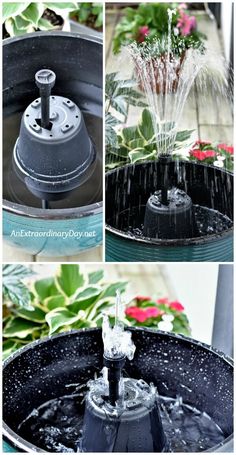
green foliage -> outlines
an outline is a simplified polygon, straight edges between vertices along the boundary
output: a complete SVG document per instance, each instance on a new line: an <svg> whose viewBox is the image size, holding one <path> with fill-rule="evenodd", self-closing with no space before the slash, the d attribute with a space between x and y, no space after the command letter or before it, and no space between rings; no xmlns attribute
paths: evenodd
<svg viewBox="0 0 236 455"><path fill-rule="evenodd" d="M92 24L94 28L100 29L103 25L103 4L94 2L95 3L87 2L85 3L78 3L77 5L77 9L71 13L71 18L75 20L76 19L79 23L83 23L88 25Z"/></svg>
<svg viewBox="0 0 236 455"><path fill-rule="evenodd" d="M9 301L16 305L23 307L30 307L31 299L30 293L27 287L22 280L32 275L34 273L30 269L22 265L7 264L3 265L2 274L2 284L3 298L7 301Z"/></svg>
<svg viewBox="0 0 236 455"><path fill-rule="evenodd" d="M72 264L62 264L55 276L38 280L34 282L30 289L26 288L28 297L30 296L30 307L22 307L21 300L13 298L9 304L9 283L12 285L15 276L15 284L21 279L30 274L29 270L22 266L5 265L4 278L9 277L4 281L3 294L4 321L3 330L3 345L4 357L6 357L19 348L32 341L57 333L73 329L78 329L86 327L95 327L101 325L101 311L106 311L114 305L116 291L124 292L126 287L127 283L122 281L113 283L106 283L104 280L103 271L99 270L88 274L83 273L78 265ZM21 267L23 269L15 270L16 267ZM12 277L10 282L9 276Z"/></svg>
<svg viewBox="0 0 236 455"><path fill-rule="evenodd" d="M168 34L168 14L167 10L173 8L175 6L170 3L152 3L140 3L137 8L135 7L128 7L123 10L124 15L119 23L117 24L115 34L113 41L113 51L115 54L119 52L122 46L129 44L134 41L141 42L147 39L151 41L154 39L162 40ZM182 48L187 49L191 47L197 47L202 46L202 42L206 37L201 33L194 29L189 35L184 35L179 34L176 36L174 32L177 26L179 15L179 8L176 8L172 18L172 39L173 47L178 54ZM139 34L143 27L147 27L148 31L147 37Z"/></svg>
<svg viewBox="0 0 236 455"><path fill-rule="evenodd" d="M127 117L129 105L140 107L145 107L146 105L143 99L143 94L135 90L136 82L132 79L122 80L117 77L117 72L106 74L105 95L105 128L106 148L108 154L112 148L113 149L118 147L117 134L115 128L123 123Z"/></svg>
<svg viewBox="0 0 236 455"><path fill-rule="evenodd" d="M146 107L142 112L140 120L137 126L125 127L117 134L117 146L113 148L111 147L106 155L106 169L108 170L125 164L134 163L150 160L157 160L157 145L158 141L154 132L152 114ZM185 144L190 138L193 130L184 130L177 132L172 150L174 152L185 146ZM165 143L167 144L171 137L169 134L174 125L168 124L162 125L162 131L157 124L157 132L161 138L160 143ZM164 138L166 135L166 141Z"/></svg>
<svg viewBox="0 0 236 455"><path fill-rule="evenodd" d="M50 21L44 18L43 15L46 9L49 9L57 15L64 17L77 8L77 3L75 2L66 3L54 2L17 2L13 3L7 2L3 2L2 7L2 21L8 34L11 36L15 36L40 30L44 31L53 29L54 28Z"/></svg>

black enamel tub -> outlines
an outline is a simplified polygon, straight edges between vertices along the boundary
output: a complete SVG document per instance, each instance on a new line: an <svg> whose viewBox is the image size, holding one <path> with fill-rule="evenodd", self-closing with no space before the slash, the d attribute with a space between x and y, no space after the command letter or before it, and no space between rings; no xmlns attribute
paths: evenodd
<svg viewBox="0 0 236 455"><path fill-rule="evenodd" d="M153 382L157 387L160 394L170 397L182 396L185 403L196 406L200 410L207 412L210 416L221 428L226 436L224 442L212 448L210 452L233 452L233 370L232 361L223 354L204 344L181 336L139 328L132 328L132 337L137 349L132 362L127 361L125 368L126 372L130 377L143 379L148 383ZM3 372L3 411L4 423L3 432L8 451L43 452L40 448L21 438L17 433L18 424L35 408L50 399L68 394L68 384L83 383L94 377L94 373L100 373L103 363L103 343L100 329L89 329L62 334L33 343L15 353L5 361Z"/></svg>
<svg viewBox="0 0 236 455"><path fill-rule="evenodd" d="M159 161L153 161L134 165L128 165L106 173L106 260L110 262L116 261L125 262L145 261L150 262L176 262L185 261L200 262L204 261L217 262L229 262L233 260L233 228L229 227L220 233L185 239L169 240L141 238L129 235L123 227L121 213L130 212L136 216L138 211L144 208L150 195L160 188L161 177ZM192 199L193 203L216 210L232 219L233 215L233 176L230 172L211 166L185 161L172 161L169 166L170 179L173 185L185 191Z"/></svg>

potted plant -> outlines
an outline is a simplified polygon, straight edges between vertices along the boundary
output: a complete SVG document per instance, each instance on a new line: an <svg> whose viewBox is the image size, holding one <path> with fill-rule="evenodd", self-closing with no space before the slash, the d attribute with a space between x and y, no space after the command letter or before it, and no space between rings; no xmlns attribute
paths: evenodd
<svg viewBox="0 0 236 455"><path fill-rule="evenodd" d="M197 30L197 25L196 18L190 14L185 3L176 4L166 3L140 3L137 8L133 7L128 7L123 10L124 15L119 23L116 27L116 31L113 41L113 49L114 53L120 52L122 46L129 44L135 41L140 44L148 40L149 41L160 39L168 35L168 10L171 10L171 37L175 55L181 55L182 51L193 47L204 49L204 43L205 35Z"/></svg>
<svg viewBox="0 0 236 455"><path fill-rule="evenodd" d="M162 3L140 4L137 9L129 8L125 9L125 15L121 23L117 25L116 32L113 42L113 49L114 53L119 52L122 45L126 45L135 42L131 51L131 55L134 62L134 66L140 89L144 91L147 79L152 90L158 94L174 93L177 90L181 68L185 60L186 54L190 48L198 49L204 53L204 46L203 41L204 35L197 31L197 25L195 17L188 13L186 4L181 4L175 8L170 4ZM145 83L142 76L144 69L145 62ZM138 65L141 57L142 64Z"/></svg>
<svg viewBox="0 0 236 455"><path fill-rule="evenodd" d="M190 336L191 332L188 319L184 311L184 307L178 300L172 301L167 298L162 298L156 299L144 296L136 296L126 310L126 316L132 325L137 326L143 326L160 330L183 334L183 335Z"/></svg>
<svg viewBox="0 0 236 455"><path fill-rule="evenodd" d="M37 31L45 31L54 29L65 30L69 30L69 13L77 8L77 3L75 2L66 3L54 2L36 2L26 3L18 2L12 3L8 2L4 2L2 12L2 20L4 27L3 34L4 38L21 35Z"/></svg>

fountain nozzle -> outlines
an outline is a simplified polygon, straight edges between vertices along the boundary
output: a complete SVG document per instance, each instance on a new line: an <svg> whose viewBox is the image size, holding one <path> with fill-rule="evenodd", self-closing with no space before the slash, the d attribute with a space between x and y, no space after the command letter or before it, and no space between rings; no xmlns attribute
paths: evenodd
<svg viewBox="0 0 236 455"><path fill-rule="evenodd" d="M109 401L112 406L116 406L115 405L120 396L120 382L122 374L122 370L124 366L125 362L125 356L121 357L114 358L110 358L105 355L103 357L104 362L104 366L107 367L108 371L109 394Z"/></svg>
<svg viewBox="0 0 236 455"><path fill-rule="evenodd" d="M51 91L55 84L56 79L56 75L55 74L52 70L47 69L43 69L38 71L35 75L35 82L38 88L39 88L41 100L41 127L47 129L51 128L50 127L50 99Z"/></svg>
<svg viewBox="0 0 236 455"><path fill-rule="evenodd" d="M170 189L170 184L168 172L169 168L169 164L171 161L171 155L169 154L161 154L159 157L160 166L161 178L161 196L160 200L163 205L168 205L169 201L168 200L168 189Z"/></svg>

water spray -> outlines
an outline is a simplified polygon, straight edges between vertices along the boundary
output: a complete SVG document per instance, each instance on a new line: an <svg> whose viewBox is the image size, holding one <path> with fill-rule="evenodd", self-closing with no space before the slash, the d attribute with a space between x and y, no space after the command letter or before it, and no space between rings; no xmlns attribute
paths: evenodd
<svg viewBox="0 0 236 455"><path fill-rule="evenodd" d="M35 82L40 92L40 97L31 102L25 111L22 117L19 137L16 142L13 154L13 162L15 171L20 179L24 182L30 192L42 200L42 208L49 208L49 202L63 199L73 190L84 183L90 176L94 170L96 154L95 148L87 132L82 113L77 105L71 100L62 96L50 95L56 81L56 75L51 69L42 69L35 74Z"/></svg>

